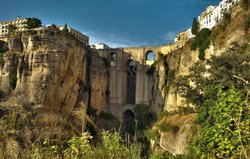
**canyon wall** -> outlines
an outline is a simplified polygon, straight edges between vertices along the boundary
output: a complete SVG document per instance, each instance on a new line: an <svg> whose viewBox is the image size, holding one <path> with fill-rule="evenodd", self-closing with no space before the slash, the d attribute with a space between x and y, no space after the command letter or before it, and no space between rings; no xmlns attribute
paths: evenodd
<svg viewBox="0 0 250 159"><path fill-rule="evenodd" d="M61 115L66 121L69 117L74 109L81 109L84 111L91 106L99 112L105 109L106 103L106 94L108 81L106 65L103 59L93 55L91 49L86 46L72 36L64 32L53 30L46 28L38 28L40 29L31 30L21 33L13 35L8 39L8 51L2 54L3 56L0 74L0 80L1 90L11 95L22 99L21 104L20 102L14 103L17 105L21 105L25 104L38 109L43 112L49 112Z"/></svg>
<svg viewBox="0 0 250 159"><path fill-rule="evenodd" d="M181 48L166 55L165 59L158 63L155 69L154 75L154 92L161 92L159 93L154 93L155 95L153 105L155 107L160 104L164 105L163 106L163 111L171 112L176 111L181 107L186 107L188 106L184 98L180 94L173 86L173 81L180 76L184 76L190 74L189 69L193 67L195 63L200 61L198 57L199 53L199 50L191 51L191 40L186 43L184 47ZM209 47L205 52L205 61L209 59L213 55L217 56L226 51L236 46L240 46L241 47L247 44L247 39L246 34L244 30L244 13L239 5L233 8L231 17L231 21L223 32L223 30L217 33L216 37L211 43ZM161 132L160 144L165 150L170 152L173 154L183 154L185 151L189 140L192 136L193 132L191 124L196 120L196 115L183 115L179 114L179 116L165 116L162 120L155 124L156 125L164 123L178 126L180 128L178 132L179 133ZM169 77L168 71L174 71L174 78ZM156 100L163 97L164 101ZM170 84L168 78L172 78Z"/></svg>

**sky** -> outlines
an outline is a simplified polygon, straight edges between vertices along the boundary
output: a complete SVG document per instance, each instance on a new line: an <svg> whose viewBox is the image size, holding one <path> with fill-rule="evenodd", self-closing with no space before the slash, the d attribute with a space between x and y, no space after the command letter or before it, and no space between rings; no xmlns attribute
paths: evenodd
<svg viewBox="0 0 250 159"><path fill-rule="evenodd" d="M208 5L217 5L220 0L1 0L1 8L0 21L12 20L17 18L17 16L23 17L35 17L41 19L43 25L52 24L52 23L63 26L66 22L67 25L80 31L84 34L90 37L90 44L101 43L105 43L112 47L149 46L167 44L173 42L174 38L178 32L185 30L191 27L193 18L198 16Z"/></svg>

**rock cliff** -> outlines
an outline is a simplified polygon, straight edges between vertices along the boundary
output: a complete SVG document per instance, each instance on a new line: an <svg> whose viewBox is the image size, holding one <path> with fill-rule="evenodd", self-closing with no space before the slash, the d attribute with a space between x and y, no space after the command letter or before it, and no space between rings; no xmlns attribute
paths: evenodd
<svg viewBox="0 0 250 159"><path fill-rule="evenodd" d="M99 111L103 111L106 105L106 93L108 79L107 72L104 60L93 55L90 49L72 36L64 32L53 30L46 28L38 28L40 29L31 30L15 35L11 36L8 41L8 51L4 55L0 73L1 89L5 92L13 94L17 97L21 97L22 101L14 104L19 105L28 105L33 108L35 108L42 112L58 114L66 121L70 118L74 109L80 109L83 111L92 106Z"/></svg>
<svg viewBox="0 0 250 159"><path fill-rule="evenodd" d="M198 57L199 52L198 50L194 51L191 50L191 40L186 43L185 46L176 51L170 53L165 56L163 61L158 63L155 70L154 76L155 92L160 90L161 93L155 94L154 100L154 104L163 104L163 111L170 112L177 111L181 107L187 107L187 104L184 98L177 92L173 86L173 82L177 77L189 74L189 69L194 66L196 62L200 61ZM215 38L211 40L211 43L209 47L205 52L205 61L213 55L217 56L231 48L236 45L241 46L245 45L247 43L247 39L246 34L244 30L244 14L245 14L239 5L233 8L231 21L228 25L225 30L221 30L221 29L217 27L212 30L212 34L216 34ZM187 128L197 118L194 114L191 118L190 115L181 115L180 118L172 115L167 115L164 119L155 124L162 124L172 122L172 124L178 125L179 129L178 133L165 132L161 132L160 144L168 151L174 154L184 154L188 141L192 135L192 129ZM175 77L170 77L169 70L174 72L172 75ZM185 128L185 131L179 131L183 128ZM161 98L165 101L157 100ZM246 14L249 15L249 12Z"/></svg>

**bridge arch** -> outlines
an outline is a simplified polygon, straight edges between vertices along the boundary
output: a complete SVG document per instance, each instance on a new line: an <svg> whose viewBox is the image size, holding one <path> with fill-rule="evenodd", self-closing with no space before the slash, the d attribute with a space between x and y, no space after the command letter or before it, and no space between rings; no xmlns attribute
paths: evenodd
<svg viewBox="0 0 250 159"><path fill-rule="evenodd" d="M122 119L122 128L125 133L130 133L130 134L132 133L133 134L135 130L135 115L133 111L129 109L126 109L128 110L124 111Z"/></svg>
<svg viewBox="0 0 250 159"><path fill-rule="evenodd" d="M155 53L153 51L149 50L150 51L147 51L145 55L146 55L146 59L145 57L146 61L145 59L145 64L150 66L154 63L155 57Z"/></svg>
<svg viewBox="0 0 250 159"><path fill-rule="evenodd" d="M150 50L146 52L146 60L153 61L154 61L155 57L155 53L151 50Z"/></svg>

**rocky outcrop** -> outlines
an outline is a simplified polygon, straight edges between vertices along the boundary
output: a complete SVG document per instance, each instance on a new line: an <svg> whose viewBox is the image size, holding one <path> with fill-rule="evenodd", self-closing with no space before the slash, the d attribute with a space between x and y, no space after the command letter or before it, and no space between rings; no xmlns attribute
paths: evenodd
<svg viewBox="0 0 250 159"><path fill-rule="evenodd" d="M25 103L42 111L60 114L63 118L67 120L71 114L74 108L78 108L82 107L85 111L90 104L101 110L104 108L106 99L105 93L107 88L107 75L104 61L100 58L92 57L91 50L86 46L69 34L59 31L51 30L47 28L39 28L39 29L27 31L9 38L8 45L9 51L4 54L4 64L0 74L1 84L1 89L8 91L13 90L17 96L23 96Z"/></svg>
<svg viewBox="0 0 250 159"><path fill-rule="evenodd" d="M231 48L236 45L243 46L247 43L247 39L245 35L244 28L244 14L240 6L233 7L232 16L232 21L228 25L224 31L219 28L215 28L217 32L215 33L217 34L211 43L209 48L205 52L205 61L209 59L214 55L217 56ZM187 140L190 139L193 130L189 127L195 119L195 115L188 116L178 116L164 117L166 118L160 122L165 123L172 123L179 126L180 130L175 134L169 132L165 133L161 133L161 137L160 142L166 150L174 154L180 154L184 153L187 145ZM154 91L161 91L161 94L154 94L161 97L154 97L154 99L164 98L163 109L164 111L171 112L178 110L179 107L186 107L187 105L185 99L175 89L172 84L174 82L169 83L168 75L166 67L161 71L163 67L163 62L157 65L156 71L154 77L156 86ZM190 74L189 69L194 66L196 62L200 61L198 57L199 53L199 50L193 51L191 49L191 41L188 41L185 46L176 51L170 53L166 55L166 59L163 61L168 64L168 69L174 70L174 77L173 81L179 76L184 76ZM163 87L168 89L164 90Z"/></svg>
<svg viewBox="0 0 250 159"><path fill-rule="evenodd" d="M108 89L108 69L104 60L103 60L98 56L92 56L91 62L90 73L90 82L91 88L90 86L91 93L90 104L91 108L95 109L96 111L96 115L97 115L101 114L99 113L105 110L107 104L108 99L107 95Z"/></svg>
<svg viewBox="0 0 250 159"><path fill-rule="evenodd" d="M170 130L165 132L161 132L160 145L167 151L173 154L181 154L185 153L186 148L188 145L189 139L193 137L197 134L198 126L197 126L192 123L196 120L197 116L196 114L191 114L189 115L176 115L163 118L158 124L168 124L173 126L176 127L176 130Z"/></svg>

